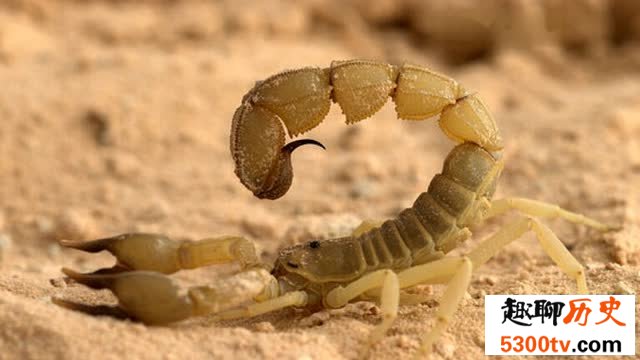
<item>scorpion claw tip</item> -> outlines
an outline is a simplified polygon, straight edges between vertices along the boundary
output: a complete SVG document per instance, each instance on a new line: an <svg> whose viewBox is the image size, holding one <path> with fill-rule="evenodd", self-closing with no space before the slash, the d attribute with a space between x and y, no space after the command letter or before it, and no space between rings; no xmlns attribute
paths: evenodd
<svg viewBox="0 0 640 360"><path fill-rule="evenodd" d="M78 242L76 241L71 240L67 239L61 239L57 241L59 245L65 247L74 247L78 245Z"/></svg>
<svg viewBox="0 0 640 360"><path fill-rule="evenodd" d="M113 243L119 239L119 237L113 237L111 238L107 238L88 241L80 241L64 239L57 240L60 246L93 253L102 251L103 250L108 250Z"/></svg>
<svg viewBox="0 0 640 360"><path fill-rule="evenodd" d="M116 278L114 276L110 276L110 274L104 274L99 271L92 273L80 273L74 270L67 268L62 268L61 271L68 277L74 281L89 287L96 289L111 288L113 283Z"/></svg>

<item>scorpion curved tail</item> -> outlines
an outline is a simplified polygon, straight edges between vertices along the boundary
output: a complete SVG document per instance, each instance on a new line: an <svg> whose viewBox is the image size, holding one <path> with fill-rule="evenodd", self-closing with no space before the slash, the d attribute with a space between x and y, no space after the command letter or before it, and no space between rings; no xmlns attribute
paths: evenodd
<svg viewBox="0 0 640 360"><path fill-rule="evenodd" d="M284 195L291 185L293 176L290 158L292 149L301 143L295 142L285 145L285 127L290 138L295 137L312 129L321 123L326 116L332 102L338 103L346 117L346 124L352 124L369 117L381 109L389 97L393 99L398 117L407 120L423 120L440 114L439 126L447 136L458 143L473 142L491 152L500 151L503 146L502 139L495 122L481 100L474 94L468 94L462 86L452 79L427 68L408 64L398 66L372 61L353 60L334 62L327 68L310 67L282 72L257 83L244 97L241 104L234 114L231 132L231 153L235 163L235 172L244 186L259 198L276 199Z"/></svg>

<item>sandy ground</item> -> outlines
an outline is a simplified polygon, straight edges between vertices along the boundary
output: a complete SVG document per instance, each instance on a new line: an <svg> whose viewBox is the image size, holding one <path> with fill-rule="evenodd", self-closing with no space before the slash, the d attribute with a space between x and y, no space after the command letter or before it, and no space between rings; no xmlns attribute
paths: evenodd
<svg viewBox="0 0 640 360"><path fill-rule="evenodd" d="M427 65L448 74L479 93L495 115L506 143L506 165L497 196L524 196L552 202L608 223L623 226L621 231L604 234L557 220L547 222L586 268L590 290L595 293L636 293L640 284L640 11L634 1L543 1L491 1L475 8L472 1L432 2L354 1L348 5L322 1L289 2L35 1L8 0L0 3L0 340L0 359L203 358L353 359L380 317L376 304L363 302L328 311L286 310L252 319L216 324L200 318L167 327L149 327L139 323L67 310L52 304L52 296L96 306L116 303L107 291L96 292L62 280L61 265L87 272L113 262L109 255L87 255L58 247L56 239L84 240L132 231L160 232L181 240L236 233L257 240L266 261L272 261L279 247L307 239L349 233L362 219L390 217L411 203L438 170L451 145L433 121L399 122L390 104L371 119L347 128L336 106L323 124L308 135L326 144L328 151L302 150L294 155L295 181L288 195L277 201L259 201L235 177L228 146L231 117L242 96L256 81L284 69L312 65L327 66L333 60L365 57ZM484 294L561 294L574 292L574 284L552 263L529 234L479 269L457 316L435 350L435 358L474 359L484 356ZM418 338L432 326L440 288L425 288L435 299L421 305L401 307L398 321L371 354L376 359L409 357L418 347ZM234 266L200 270L175 276L186 284L204 284L234 271ZM508 220L502 218L474 231L475 237L459 251L464 252Z"/></svg>

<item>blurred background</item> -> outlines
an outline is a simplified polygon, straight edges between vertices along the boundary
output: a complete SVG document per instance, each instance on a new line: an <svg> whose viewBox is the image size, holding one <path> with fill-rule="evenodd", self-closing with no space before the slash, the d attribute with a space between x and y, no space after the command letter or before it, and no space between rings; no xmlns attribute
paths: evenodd
<svg viewBox="0 0 640 360"><path fill-rule="evenodd" d="M640 2L635 0L461 0L439 1L398 0L212 1L190 0L1 0L0 5L0 324L0 358L77 358L119 356L237 358L352 358L377 317L375 306L358 305L314 315L286 311L267 317L221 325L203 324L173 328L149 328L134 323L70 312L50 303L52 295L92 305L116 303L108 292L93 292L63 280L58 269L63 265L85 272L114 262L104 254L90 256L59 248L58 239L84 240L134 231L157 232L188 240L233 233L255 239L266 261L272 261L280 247L306 240L346 235L365 218L389 218L411 203L438 171L452 146L433 121L400 122L390 103L370 119L348 127L336 105L323 124L306 135L327 145L327 152L307 148L294 155L295 181L288 195L276 202L255 199L236 179L229 151L230 120L243 95L258 81L283 70L309 66L329 67L331 61L358 58L423 65L451 76L484 99L504 133L506 166L497 196L524 196L552 202L624 228L619 233L603 234L555 220L548 222L587 269L592 289L601 293L632 293L639 287L640 135ZM441 358L472 359L483 355L483 293L566 293L574 286L543 253L532 236L510 246L476 275L460 317L436 349ZM405 357L418 347L416 334L430 327L436 302L402 309L399 322L372 355L376 358ZM176 277L187 284L204 283L236 269L205 269ZM501 220L473 231L480 238L499 228Z"/></svg>

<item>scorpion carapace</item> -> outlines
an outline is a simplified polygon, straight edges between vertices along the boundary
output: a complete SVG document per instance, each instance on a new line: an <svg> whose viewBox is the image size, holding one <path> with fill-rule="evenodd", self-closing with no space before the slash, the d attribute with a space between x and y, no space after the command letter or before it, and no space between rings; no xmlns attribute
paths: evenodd
<svg viewBox="0 0 640 360"><path fill-rule="evenodd" d="M298 140L285 144L285 127L292 138L317 126L328 112L332 100L340 105L350 124L377 113L391 95L400 118L419 121L439 114L439 125L445 134L458 143L448 155L442 170L410 207L402 211L394 218L379 224L364 222L351 236L320 241L316 240L282 249L273 267L261 264L252 241L242 237L228 236L191 241L174 241L165 236L153 234L128 234L87 242L61 241L62 245L90 252L109 251L117 258L116 266L88 274L62 269L71 278L92 288L108 288L118 297L120 307L133 317L150 324L161 324L210 313L217 319L250 317L288 307L317 306L336 308L358 299L374 299L380 302L382 320L369 337L368 346L379 341L396 318L399 304L423 303L427 297L402 290L422 284L446 284L432 330L422 337L420 353L428 353L453 316L469 284L472 272L508 244L530 231L535 234L543 249L564 272L575 280L580 294L588 291L583 268L551 230L537 218L556 217L604 231L612 228L582 215L562 209L555 205L522 198L492 199L504 162L501 155L502 141L495 122L477 95L468 93L454 80L425 68L413 65L393 66L377 62L356 60L333 63L328 69L310 68L283 72L257 84L244 98L234 116L231 134L231 151L235 164L235 171L242 183L258 197L274 199L286 194L292 181L291 153L296 147L306 144L322 145L313 140ZM219 279L207 286L190 287L184 295L166 274L189 268L239 261L243 271L231 277ZM522 213L465 255L445 255L471 236L470 227L512 209ZM77 304L55 300L65 306L78 309Z"/></svg>

